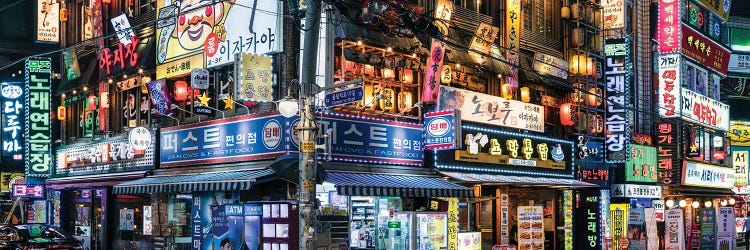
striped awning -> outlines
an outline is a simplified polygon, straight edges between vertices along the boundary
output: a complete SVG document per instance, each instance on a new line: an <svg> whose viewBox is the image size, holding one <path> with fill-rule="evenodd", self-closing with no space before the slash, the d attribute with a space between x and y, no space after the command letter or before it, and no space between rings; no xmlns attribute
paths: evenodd
<svg viewBox="0 0 750 250"><path fill-rule="evenodd" d="M498 185L523 186L533 186L557 188L577 188L598 187L598 185L571 179L536 177L516 176L512 176L493 174L462 173L458 172L454 172L440 171L440 173L454 179L469 183L480 183Z"/></svg>
<svg viewBox="0 0 750 250"><path fill-rule="evenodd" d="M339 195L354 196L390 196L413 197L473 197L473 190L463 186L449 182L438 177L414 176L381 174L367 173L355 173L329 172L326 177L326 181L334 184Z"/></svg>
<svg viewBox="0 0 750 250"><path fill-rule="evenodd" d="M207 191L221 191L244 190L249 190L258 180L275 175L274 171L270 169L258 169L254 170L250 170L219 172L212 172L178 175L152 176L132 181L121 183L114 186L114 194L136 194L166 192L184 192Z"/></svg>

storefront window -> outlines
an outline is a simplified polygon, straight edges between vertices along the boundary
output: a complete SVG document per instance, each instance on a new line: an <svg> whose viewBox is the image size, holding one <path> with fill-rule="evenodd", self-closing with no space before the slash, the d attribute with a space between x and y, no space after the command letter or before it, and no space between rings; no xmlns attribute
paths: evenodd
<svg viewBox="0 0 750 250"><path fill-rule="evenodd" d="M168 225L171 230L170 234L175 238L175 243L189 243L191 234L190 232L191 222L190 217L192 206L192 195L186 194L177 194L175 195L171 195L169 199L168 210Z"/></svg>
<svg viewBox="0 0 750 250"><path fill-rule="evenodd" d="M116 208L118 212L117 225L115 229L115 241L113 245L114 249L122 249L130 247L134 245L140 249L148 249L149 246L143 246L150 243L145 242L150 240L153 234L151 218L152 214L150 197L144 197L129 195L118 195L116 198Z"/></svg>

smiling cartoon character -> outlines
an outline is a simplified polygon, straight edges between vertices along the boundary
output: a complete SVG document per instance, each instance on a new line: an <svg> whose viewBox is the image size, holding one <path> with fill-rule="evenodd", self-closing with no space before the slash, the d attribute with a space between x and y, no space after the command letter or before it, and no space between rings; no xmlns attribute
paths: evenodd
<svg viewBox="0 0 750 250"><path fill-rule="evenodd" d="M207 40L212 33L215 33L219 40L223 40L226 36L226 30L224 27L226 16L235 2L234 0L224 1L198 0L173 0L170 5L160 7L163 9L173 8L173 24L162 27L159 34L157 59L159 63L163 63L177 57L202 51Z"/></svg>

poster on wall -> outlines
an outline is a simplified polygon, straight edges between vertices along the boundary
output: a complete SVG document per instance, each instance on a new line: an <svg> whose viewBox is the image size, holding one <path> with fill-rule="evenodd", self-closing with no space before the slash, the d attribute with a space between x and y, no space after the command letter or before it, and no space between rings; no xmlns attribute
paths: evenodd
<svg viewBox="0 0 750 250"><path fill-rule="evenodd" d="M508 194L503 193L500 197L501 207L501 223L500 227L501 233L501 245L505 246L509 246L509 199Z"/></svg>
<svg viewBox="0 0 750 250"><path fill-rule="evenodd" d="M438 110L448 110L453 109L460 110L462 120L517 129L526 130L537 132L544 132L545 126L545 108L542 106L515 100L508 100L501 97L484 94L467 90L444 86L440 86L439 95L437 102Z"/></svg>
<svg viewBox="0 0 750 250"><path fill-rule="evenodd" d="M602 15L604 20L604 30L615 29L621 29L625 27L625 1L621 0L601 0L602 11Z"/></svg>
<svg viewBox="0 0 750 250"><path fill-rule="evenodd" d="M676 208L672 209L665 210L665 243L666 249L681 250L686 250L685 245L685 226L684 221L683 212L682 208Z"/></svg>
<svg viewBox="0 0 750 250"><path fill-rule="evenodd" d="M274 81L273 77L271 60L271 56L265 56L249 53L242 55L241 62L241 67L238 86L235 99L242 100L265 102L269 102L273 101L273 90L272 86Z"/></svg>
<svg viewBox="0 0 750 250"><path fill-rule="evenodd" d="M718 249L723 250L730 250L735 249L736 244L735 239L736 238L735 225L734 226L735 221L734 208L732 207L719 207L717 211L717 217L716 221L717 225L716 240Z"/></svg>
<svg viewBox="0 0 750 250"><path fill-rule="evenodd" d="M542 250L544 246L543 206L517 206L518 230L518 243L519 249Z"/></svg>
<svg viewBox="0 0 750 250"><path fill-rule="evenodd" d="M605 145L606 155L605 160L610 163L623 163L627 158L628 149L630 137L630 116L628 111L631 107L630 98L630 89L632 73L632 68L630 48L630 39L607 39L605 49L606 60L605 69L607 105L606 120L606 136Z"/></svg>
<svg viewBox="0 0 750 250"><path fill-rule="evenodd" d="M58 0L37 0L37 21L36 25L37 31L37 41L44 42L59 42L60 36L60 25L59 10L60 6Z"/></svg>
<svg viewBox="0 0 750 250"><path fill-rule="evenodd" d="M51 58L30 58L26 60L25 69L25 108L26 106L24 137L27 138L24 148L25 150L25 167L26 175L30 177L48 177L50 174L51 166L53 162L52 157L51 146L52 142L51 137L50 105L51 99L51 75L52 71Z"/></svg>
<svg viewBox="0 0 750 250"><path fill-rule="evenodd" d="M152 206L148 205L149 206L143 206L143 226L142 224L143 231L143 235L152 235L153 231L153 224L152 219L153 217Z"/></svg>
<svg viewBox="0 0 750 250"><path fill-rule="evenodd" d="M159 79L189 74L193 68L210 68L234 62L236 54L251 53L261 55L283 51L282 45L282 17L276 13L284 13L280 1L266 1L238 0L236 1L206 1L193 5L184 4L180 6L177 1L157 1L157 10L156 37L158 41L156 55L157 72L155 79ZM199 25L194 24L199 21Z"/></svg>
<svg viewBox="0 0 750 250"><path fill-rule="evenodd" d="M700 250L716 250L716 210L713 208L701 208L700 211L700 239Z"/></svg>

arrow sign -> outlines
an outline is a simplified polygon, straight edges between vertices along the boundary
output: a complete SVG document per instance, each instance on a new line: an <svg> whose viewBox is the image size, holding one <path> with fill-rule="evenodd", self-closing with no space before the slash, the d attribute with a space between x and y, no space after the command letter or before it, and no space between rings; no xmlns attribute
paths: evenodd
<svg viewBox="0 0 750 250"><path fill-rule="evenodd" d="M333 92L325 95L324 102L325 106L329 107L357 102L361 101L364 96L364 90L362 86L358 86L360 87L356 87L342 90Z"/></svg>

